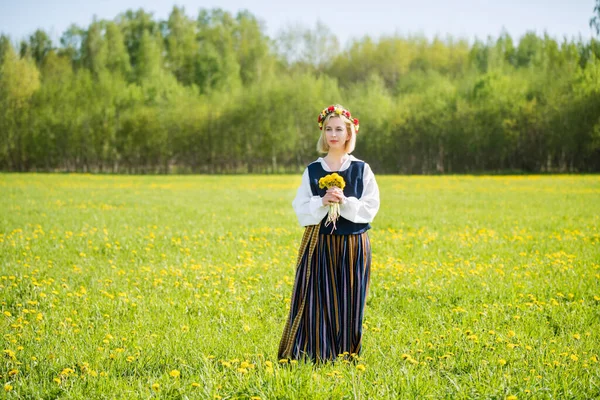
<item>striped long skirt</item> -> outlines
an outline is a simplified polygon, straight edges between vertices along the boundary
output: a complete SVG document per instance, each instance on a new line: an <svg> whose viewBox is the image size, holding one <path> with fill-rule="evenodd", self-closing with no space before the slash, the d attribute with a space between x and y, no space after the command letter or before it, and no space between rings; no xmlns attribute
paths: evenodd
<svg viewBox="0 0 600 400"><path fill-rule="evenodd" d="M314 361L335 360L341 354L360 354L362 339L362 324L364 307L369 285L371 257L371 247L367 232L354 235L333 235L319 234L319 225L307 227L299 251L288 319L280 342L278 354L279 359L309 359Z"/></svg>

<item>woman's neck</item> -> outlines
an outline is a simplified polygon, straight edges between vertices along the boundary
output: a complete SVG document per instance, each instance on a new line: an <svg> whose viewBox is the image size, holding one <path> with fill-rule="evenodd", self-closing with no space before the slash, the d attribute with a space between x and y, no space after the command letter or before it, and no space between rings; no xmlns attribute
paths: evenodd
<svg viewBox="0 0 600 400"><path fill-rule="evenodd" d="M334 152L330 151L324 158L328 166L333 170L339 170L343 163L347 158L348 157L348 153L342 151L340 152Z"/></svg>

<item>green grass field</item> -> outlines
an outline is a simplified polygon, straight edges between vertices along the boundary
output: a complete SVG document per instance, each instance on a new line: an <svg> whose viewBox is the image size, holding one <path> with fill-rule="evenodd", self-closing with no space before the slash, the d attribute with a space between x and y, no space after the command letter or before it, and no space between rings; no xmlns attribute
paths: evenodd
<svg viewBox="0 0 600 400"><path fill-rule="evenodd" d="M364 322L363 351L357 364L281 364L277 358L277 348L287 315L297 252L302 233L291 205L301 176L131 176L0 174L0 321L2 356L0 397L35 399L163 398L250 399L402 398L573 399L600 398L600 176L450 176L444 177L378 176L382 205L370 232L374 260Z"/></svg>

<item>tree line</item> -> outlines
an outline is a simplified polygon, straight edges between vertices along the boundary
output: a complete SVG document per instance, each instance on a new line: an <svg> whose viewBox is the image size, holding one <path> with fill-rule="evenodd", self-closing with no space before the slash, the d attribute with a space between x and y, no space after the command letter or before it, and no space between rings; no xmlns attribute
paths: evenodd
<svg viewBox="0 0 600 400"><path fill-rule="evenodd" d="M234 14L218 9L201 9L194 19L175 6L166 20L158 20L144 10L126 11L112 20L94 20L86 29L73 24L61 35L60 44L53 43L42 29L17 44L6 35L0 36L0 171L62 171L132 173L259 173L296 172L316 157L317 115L326 104L341 103L360 119L361 129L354 154L368 161L377 173L431 174L436 173L520 172L600 172L600 42L597 38L561 40L530 32L515 40L507 33L471 43L450 37L429 39L416 35L356 39L343 49L335 35L319 22L312 28L292 25L271 39L259 19L246 10ZM599 29L600 6L589 24Z"/></svg>

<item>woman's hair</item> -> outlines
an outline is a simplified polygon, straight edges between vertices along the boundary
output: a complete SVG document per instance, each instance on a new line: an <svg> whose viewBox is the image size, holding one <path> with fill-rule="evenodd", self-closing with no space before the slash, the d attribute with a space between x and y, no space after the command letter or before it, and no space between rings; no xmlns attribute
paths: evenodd
<svg viewBox="0 0 600 400"><path fill-rule="evenodd" d="M316 148L319 153L328 153L329 147L326 137L326 130L327 124L331 118L341 118L345 125L347 130L348 138L345 144L345 149L346 153L350 153L354 151L356 140L356 134L355 127L354 123L345 116L340 114L332 113L325 117L323 124L323 128L317 144Z"/></svg>

